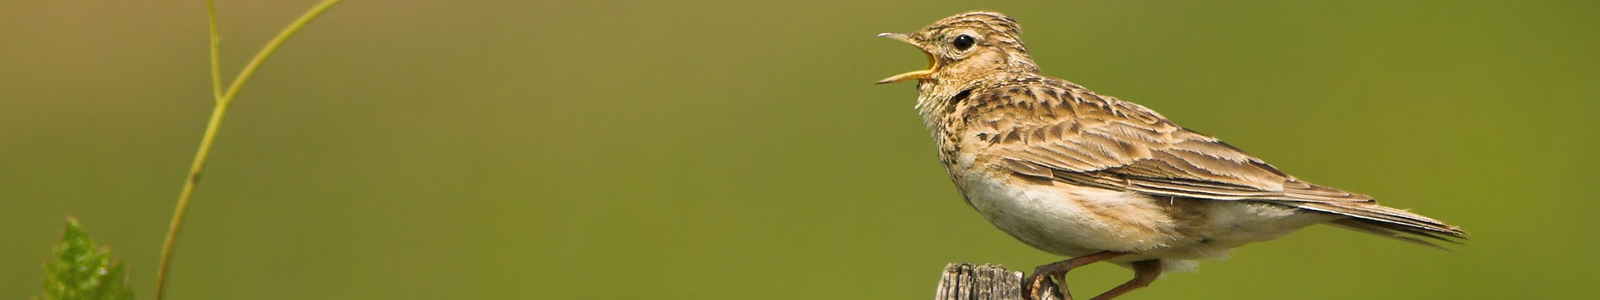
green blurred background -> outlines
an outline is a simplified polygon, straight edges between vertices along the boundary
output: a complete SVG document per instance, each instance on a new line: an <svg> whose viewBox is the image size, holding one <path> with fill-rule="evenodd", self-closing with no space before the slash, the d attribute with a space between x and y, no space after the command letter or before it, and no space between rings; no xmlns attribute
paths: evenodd
<svg viewBox="0 0 1600 300"><path fill-rule="evenodd" d="M1203 263L1197 274L1172 274L1127 299L1594 299L1599 296L1600 230L1600 159L1594 159L1600 120L1600 1L1504 1L1067 1L1034 3L802 1L354 1L339 5L287 44L241 93L221 132L174 264L169 299L623 299L930 299L940 268L949 262L993 262L1024 270L1059 259L1015 242L965 206L944 173L913 106L912 84L874 86L871 81L924 66L920 53L874 34L911 31L950 14L979 9L1002 11L1022 21L1025 39L1045 72L1152 108L1188 127L1217 136L1307 180L1353 190L1462 226L1473 234L1468 245L1447 253L1322 226L1236 251L1233 259ZM142 300L152 291L161 237L210 107L204 5L201 1L0 1L0 300L38 295L41 269L66 215L79 217L92 235L129 262ZM225 71L231 78L250 54L315 0L247 1L219 1ZM1127 270L1100 264L1070 275L1080 295L1091 295L1131 277Z"/></svg>

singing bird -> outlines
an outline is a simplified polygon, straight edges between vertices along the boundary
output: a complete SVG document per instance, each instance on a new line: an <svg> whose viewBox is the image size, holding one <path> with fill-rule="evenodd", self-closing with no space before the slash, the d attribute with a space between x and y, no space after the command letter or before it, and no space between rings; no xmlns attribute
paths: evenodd
<svg viewBox="0 0 1600 300"><path fill-rule="evenodd" d="M1302 181L1216 138L1181 127L1146 107L1094 92L1065 80L1043 76L1021 41L1018 21L999 13L978 11L949 16L913 33L887 33L878 35L911 44L927 55L928 69L898 74L877 83L916 81L919 94L916 107L933 137L942 163L966 202L997 227L1031 247L1072 258L1039 267L1024 281L1024 295L1035 300L1046 292L1040 288L1048 276L1062 277L1074 267L1104 261L1133 269L1135 278L1092 299L1109 299L1148 285L1162 273L1192 268L1198 259L1220 258L1233 248L1255 242L1269 241L1314 224L1324 224L1437 248L1431 241L1455 242L1466 234L1457 227L1408 211L1382 206L1371 197Z"/></svg>

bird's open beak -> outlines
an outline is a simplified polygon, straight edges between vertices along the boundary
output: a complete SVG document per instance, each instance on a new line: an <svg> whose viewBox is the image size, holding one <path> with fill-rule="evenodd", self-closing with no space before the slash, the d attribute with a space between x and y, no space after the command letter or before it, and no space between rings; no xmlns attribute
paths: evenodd
<svg viewBox="0 0 1600 300"><path fill-rule="evenodd" d="M876 84L883 84L899 82L911 80L922 80L931 79L934 72L938 67L937 61L933 55L925 50L918 44L911 40L907 34L895 33L882 33L877 36L903 41L916 47L925 54L928 62L928 67L924 70L912 71L892 76L876 82Z"/></svg>

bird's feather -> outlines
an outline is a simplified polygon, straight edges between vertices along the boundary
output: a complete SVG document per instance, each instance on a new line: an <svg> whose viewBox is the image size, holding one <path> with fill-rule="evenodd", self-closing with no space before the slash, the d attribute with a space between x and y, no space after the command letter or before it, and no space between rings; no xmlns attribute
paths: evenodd
<svg viewBox="0 0 1600 300"><path fill-rule="evenodd" d="M1352 217L1342 226L1353 230L1394 237L1403 234L1435 239L1464 236L1458 228L1424 216L1379 205L1369 196L1304 182L1216 138L1180 127L1153 111L1136 104L1097 94L1067 81L1032 76L989 83L975 88L969 99L949 108L958 118L951 125L963 127L979 143L993 148L986 152L1001 155L1001 165L1019 175L1057 180L1073 184L1139 192L1155 196L1232 201L1262 201L1314 211Z"/></svg>

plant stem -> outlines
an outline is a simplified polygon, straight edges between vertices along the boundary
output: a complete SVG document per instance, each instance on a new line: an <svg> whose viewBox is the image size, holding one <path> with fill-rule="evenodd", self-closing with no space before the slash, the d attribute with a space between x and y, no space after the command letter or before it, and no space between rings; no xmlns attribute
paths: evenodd
<svg viewBox="0 0 1600 300"><path fill-rule="evenodd" d="M234 79L225 92L221 89L219 37L213 0L206 0L210 33L210 57L212 77L213 95L215 99L214 107L177 203L163 246L158 271L154 299L162 300L177 237L182 227L185 213L188 207L221 123L229 105L242 86L265 60L282 44L315 18L342 0L325 0L314 6L283 30L254 56Z"/></svg>
<svg viewBox="0 0 1600 300"><path fill-rule="evenodd" d="M219 106L226 106L239 91L244 82L247 81L264 60L274 52L278 47L302 28L321 14L343 0L325 0L314 6L288 26L258 52L254 58L246 64L219 101Z"/></svg>
<svg viewBox="0 0 1600 300"><path fill-rule="evenodd" d="M220 66L220 40L219 31L214 6L213 0L206 0L208 17L209 37L210 70L214 101L220 101L222 97L222 86Z"/></svg>

